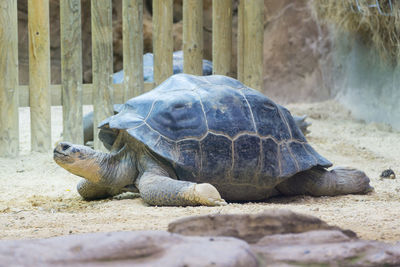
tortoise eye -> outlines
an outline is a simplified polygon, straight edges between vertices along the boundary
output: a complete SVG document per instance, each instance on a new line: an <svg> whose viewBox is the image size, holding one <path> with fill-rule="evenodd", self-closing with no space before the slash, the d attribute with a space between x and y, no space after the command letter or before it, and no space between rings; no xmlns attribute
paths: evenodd
<svg viewBox="0 0 400 267"><path fill-rule="evenodd" d="M62 146L62 150L65 151L69 148L70 148L70 145L66 144L63 144Z"/></svg>

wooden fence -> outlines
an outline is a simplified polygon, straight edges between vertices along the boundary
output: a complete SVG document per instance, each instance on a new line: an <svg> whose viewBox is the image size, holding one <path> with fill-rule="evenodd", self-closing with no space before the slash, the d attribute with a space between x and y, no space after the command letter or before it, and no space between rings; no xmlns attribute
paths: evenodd
<svg viewBox="0 0 400 267"><path fill-rule="evenodd" d="M124 82L120 84L112 84L113 63L112 44L112 0L91 0L92 46L92 60L93 84L82 84L81 5L80 0L60 0L61 69L62 81L60 85L51 85L50 78L49 0L28 0L29 68L29 86L18 86L18 35L17 0L1 0L0 5L0 70L0 156L17 156L19 151L18 107L30 105L31 119L31 143L32 151L47 152L52 149L51 134L51 105L63 105L63 139L76 143L83 143L82 104L93 104L95 132L97 132L96 124L113 113L112 103L121 103L158 85L172 74L173 37L172 33L173 15L173 0L153 0L153 42L154 64L154 83L143 83L143 0L123 0L123 54ZM263 0L239 0L238 45L238 79L253 88L261 89L263 82L262 74L263 66ZM183 36L184 72L202 75L203 41L203 0L183 0ZM232 53L232 0L213 0L212 5L213 12L212 47L213 73L226 75L230 72ZM95 133L94 146L98 149L102 147Z"/></svg>

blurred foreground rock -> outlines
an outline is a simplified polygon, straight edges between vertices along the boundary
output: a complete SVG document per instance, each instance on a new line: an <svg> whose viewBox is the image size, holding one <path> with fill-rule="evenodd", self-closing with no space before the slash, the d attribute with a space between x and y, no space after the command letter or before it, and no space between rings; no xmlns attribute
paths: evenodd
<svg viewBox="0 0 400 267"><path fill-rule="evenodd" d="M329 225L325 222L316 217L292 212L289 210L270 210L259 214L224 214L188 217L176 221L169 224L168 231L189 236L229 236L242 239L249 243L255 243L265 236L268 235L292 233L300 233L315 230L342 230L337 227ZM350 237L356 237L355 233L349 230L345 230L344 233Z"/></svg>
<svg viewBox="0 0 400 267"><path fill-rule="evenodd" d="M185 235L163 231L146 231L85 234L33 240L18 240L0 241L0 265L9 266L147 266L262 266L385 266L400 266L400 243L393 245L380 242L360 240L350 231L345 231L329 225L315 217L277 210L255 215L220 215L193 217L175 222L168 226L170 230L184 233ZM236 237L216 236L218 235L231 235ZM189 234L202 236L185 236ZM252 243L248 243L240 238L247 240Z"/></svg>
<svg viewBox="0 0 400 267"><path fill-rule="evenodd" d="M207 265L222 266L256 266L257 262L247 243L238 239L221 237L222 238L188 237L169 233L165 231L138 231L136 232L122 232L100 233L65 236L53 238L36 240L2 241L0 245L0 261L2 266L133 266L203 266Z"/></svg>

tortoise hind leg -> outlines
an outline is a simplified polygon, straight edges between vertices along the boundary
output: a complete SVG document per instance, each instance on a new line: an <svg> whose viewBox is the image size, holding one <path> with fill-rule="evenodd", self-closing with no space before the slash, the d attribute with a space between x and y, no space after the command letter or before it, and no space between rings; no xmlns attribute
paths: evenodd
<svg viewBox="0 0 400 267"><path fill-rule="evenodd" d="M300 129L304 135L306 135L311 132L308 129L308 128L311 124L310 122L306 121L307 117L308 116L304 115L302 116L292 116L296 124Z"/></svg>
<svg viewBox="0 0 400 267"><path fill-rule="evenodd" d="M329 171L319 167L315 167L311 169L297 174L276 186L276 189L285 195L300 195L305 194L315 196L332 196L348 194L364 194L373 191L373 189L369 184L370 181L364 172L354 169L348 168L334 168L333 170Z"/></svg>

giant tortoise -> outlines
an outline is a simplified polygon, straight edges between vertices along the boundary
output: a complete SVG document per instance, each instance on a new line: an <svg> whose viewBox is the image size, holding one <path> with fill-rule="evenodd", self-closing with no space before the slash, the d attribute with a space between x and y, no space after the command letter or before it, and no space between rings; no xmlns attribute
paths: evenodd
<svg viewBox="0 0 400 267"><path fill-rule="evenodd" d="M307 194L314 196L331 196L351 193L362 194L373 190L369 185L369 178L361 171L349 168L338 168L327 170L332 164L313 149L309 144L287 109L275 103L259 92L245 86L237 80L224 76L215 75L202 77L184 74L178 74L171 77L150 92L131 99L125 103L119 113L104 120L99 126L99 139L112 148L110 153L104 153L85 146L62 142L58 144L54 150L54 159L61 166L72 173L84 178L78 185L78 192L84 198L89 200L109 197L127 191L139 192L143 200L150 205L222 205L229 201L235 202L264 200L271 196Z"/></svg>

